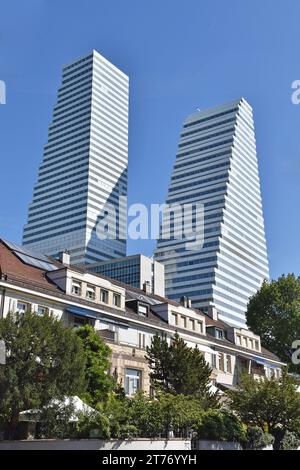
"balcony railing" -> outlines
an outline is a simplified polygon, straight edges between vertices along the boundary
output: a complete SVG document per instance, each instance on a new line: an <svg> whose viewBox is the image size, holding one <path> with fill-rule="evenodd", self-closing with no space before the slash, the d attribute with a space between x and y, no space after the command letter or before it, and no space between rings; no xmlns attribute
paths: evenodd
<svg viewBox="0 0 300 470"><path fill-rule="evenodd" d="M116 342L117 340L117 336L116 332L108 329L103 329L101 330L97 330L98 335L102 338L107 340Z"/></svg>

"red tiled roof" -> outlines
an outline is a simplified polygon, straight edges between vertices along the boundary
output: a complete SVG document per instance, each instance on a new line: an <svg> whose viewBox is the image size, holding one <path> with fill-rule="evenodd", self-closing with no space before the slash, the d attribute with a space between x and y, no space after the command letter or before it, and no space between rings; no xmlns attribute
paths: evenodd
<svg viewBox="0 0 300 470"><path fill-rule="evenodd" d="M0 275L6 274L31 283L41 287L51 289L55 291L60 290L57 286L46 277L46 272L42 269L37 268L26 264L17 257L5 244L1 239L0 242Z"/></svg>

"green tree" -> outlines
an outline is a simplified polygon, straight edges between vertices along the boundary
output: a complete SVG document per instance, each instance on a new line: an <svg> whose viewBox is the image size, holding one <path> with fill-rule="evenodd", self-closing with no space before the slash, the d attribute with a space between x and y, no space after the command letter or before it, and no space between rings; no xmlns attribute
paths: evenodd
<svg viewBox="0 0 300 470"><path fill-rule="evenodd" d="M34 313L27 312L23 314L8 314L6 318L0 320L0 339L4 340L7 352L6 365L0 367L0 418L8 438L14 438L18 422L19 412L32 408L44 407L52 398L60 398L80 393L84 388L84 377L85 357L81 343L73 331L64 327L63 323L51 315L47 314L40 316Z"/></svg>
<svg viewBox="0 0 300 470"><path fill-rule="evenodd" d="M108 373L110 365L111 350L104 342L91 325L86 325L76 329L76 334L82 343L86 359L85 373L86 383L86 389L82 397L84 400L92 406L94 406L106 397L110 391L112 391L116 384L114 378Z"/></svg>
<svg viewBox="0 0 300 470"><path fill-rule="evenodd" d="M262 343L265 347L275 353L283 361L289 364L289 369L300 372L300 365L293 364L291 359L293 352L292 346L294 341L300 339L300 277L297 277L293 274L288 274L270 282L264 281L260 289L250 300L248 304L247 315L247 323L250 329L261 337Z"/></svg>
<svg viewBox="0 0 300 470"><path fill-rule="evenodd" d="M229 391L227 392L231 400L231 407L240 417L243 422L250 426L258 426L263 430L273 435L275 439L274 447L278 449L286 431L293 431L299 429L300 417L300 395L297 391L298 381L284 371L280 380L274 378L257 381L251 375L243 375L236 390Z"/></svg>
<svg viewBox="0 0 300 470"><path fill-rule="evenodd" d="M265 447L272 445L273 445L274 441L274 437L270 434L263 431L260 427L256 426L252 427L247 428L247 440L245 445L247 450L261 450Z"/></svg>
<svg viewBox="0 0 300 470"><path fill-rule="evenodd" d="M244 445L246 441L246 428L238 417L228 410L220 410L210 409L203 414L200 425L198 426L197 433L197 437L200 439L209 439L221 441L235 441Z"/></svg>
<svg viewBox="0 0 300 470"><path fill-rule="evenodd" d="M166 393L198 396L208 400L211 406L213 398L209 391L211 370L199 348L189 348L181 337L176 333L169 346L167 342L166 337L154 336L151 346L147 348L147 357L150 369L150 378L155 388Z"/></svg>
<svg viewBox="0 0 300 470"><path fill-rule="evenodd" d="M130 406L129 410L130 422L136 426L137 437L149 437L147 438L161 437L168 438L170 431L177 437L189 437L195 428L197 428L201 419L203 413L202 402L198 399L191 396L159 393L154 399L138 391L130 401Z"/></svg>

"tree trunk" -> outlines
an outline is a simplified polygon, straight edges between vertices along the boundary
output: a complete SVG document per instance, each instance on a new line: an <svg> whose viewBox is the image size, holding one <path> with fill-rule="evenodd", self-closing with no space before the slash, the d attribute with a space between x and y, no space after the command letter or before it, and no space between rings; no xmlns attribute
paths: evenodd
<svg viewBox="0 0 300 470"><path fill-rule="evenodd" d="M275 439L273 446L273 449L276 450L280 450L281 443L283 439L285 434L285 430L281 429L276 429L271 432L271 433Z"/></svg>
<svg viewBox="0 0 300 470"><path fill-rule="evenodd" d="M10 421L8 424L6 433L9 440L14 440L18 438L17 434L17 430L19 419L19 412L17 411L13 411L11 417Z"/></svg>

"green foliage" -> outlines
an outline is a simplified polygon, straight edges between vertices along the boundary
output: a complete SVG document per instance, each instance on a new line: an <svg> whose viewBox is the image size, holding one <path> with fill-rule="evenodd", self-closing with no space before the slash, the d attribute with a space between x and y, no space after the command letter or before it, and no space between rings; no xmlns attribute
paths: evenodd
<svg viewBox="0 0 300 470"><path fill-rule="evenodd" d="M113 378L108 372L110 365L111 350L95 331L93 327L89 325L86 325L75 330L77 336L82 343L86 359L85 373L86 385L86 390L81 398L92 406L94 406L108 395L110 391L112 391L115 385L115 382Z"/></svg>
<svg viewBox="0 0 300 470"><path fill-rule="evenodd" d="M111 437L109 417L102 413L96 411L91 413L81 413L78 415L77 430L77 438L86 438L94 437L101 438L105 439Z"/></svg>
<svg viewBox="0 0 300 470"><path fill-rule="evenodd" d="M43 407L39 415L39 427L38 438L54 439L77 438L77 432L75 422L77 416L76 415L75 407L72 400L66 405L64 401L52 400L47 406Z"/></svg>
<svg viewBox="0 0 300 470"><path fill-rule="evenodd" d="M257 426L270 433L275 437L275 448L277 448L286 430L292 431L298 427L300 418L300 395L297 391L298 381L284 371L280 381L275 379L266 379L259 381L248 375L243 375L236 390L227 392L231 400L231 407L239 415L243 422L250 426Z"/></svg>
<svg viewBox="0 0 300 470"><path fill-rule="evenodd" d="M147 357L150 369L150 376L152 383L156 389L166 393L188 395L202 397L203 401L207 400L207 405L216 406L218 400L210 394L209 389L211 369L205 360L204 356L198 348L189 348L181 337L176 333L169 346L166 339L158 336L154 336L151 346L147 348Z"/></svg>
<svg viewBox="0 0 300 470"><path fill-rule="evenodd" d="M289 364L289 368L294 371L300 372L300 365L293 364L291 359L293 351L292 345L295 340L299 340L300 336L300 277L296 277L293 273L286 276L282 276L272 282L264 281L260 289L249 301L247 312L247 324L252 331L261 336L262 344L268 349L275 353L283 361Z"/></svg>
<svg viewBox="0 0 300 470"><path fill-rule="evenodd" d="M82 346L78 338L73 331L64 327L63 323L51 315L47 314L40 316L30 312L15 315L10 314L5 318L0 320L0 339L4 340L6 346L7 356L6 365L0 368L0 417L8 438L14 437L18 421L19 412L32 408L39 408L47 404L52 398L76 395L84 389L84 374L85 358Z"/></svg>
<svg viewBox="0 0 300 470"><path fill-rule="evenodd" d="M280 446L280 450L297 450L300 445L300 440L299 436L295 433L287 431L286 432L281 442Z"/></svg>
<svg viewBox="0 0 300 470"><path fill-rule="evenodd" d="M163 423L163 419L160 407L158 401L153 399L141 392L137 392L130 401L130 422L135 424L138 437L156 437L163 434L164 430Z"/></svg>
<svg viewBox="0 0 300 470"><path fill-rule="evenodd" d="M169 431L173 432L175 437L189 437L193 431L199 424L203 413L202 400L195 397L182 395L162 394L157 402L158 410L162 417L162 424L163 434L167 439Z"/></svg>
<svg viewBox="0 0 300 470"><path fill-rule="evenodd" d="M159 436L167 438L171 431L177 437L186 437L191 435L193 429L197 427L203 413L202 403L199 399L189 396L160 393L156 398L151 398L141 393L137 393L130 402L130 421L136 425L137 429L137 433L139 437L157 437Z"/></svg>
<svg viewBox="0 0 300 470"><path fill-rule="evenodd" d="M129 438L137 435L137 429L134 423L131 422L130 417L130 400L125 397L119 396L114 392L110 392L105 399L98 403L94 412L88 413L80 413L78 416L77 431L78 429L78 437L83 438L96 437L105 439L114 438L121 438L119 439Z"/></svg>
<svg viewBox="0 0 300 470"><path fill-rule="evenodd" d="M126 438L131 437L135 435L137 430L135 424L130 421L130 401L127 397L123 397L113 392L112 391L104 401L98 403L97 407L96 407L100 414L108 419L107 438Z"/></svg>
<svg viewBox="0 0 300 470"><path fill-rule="evenodd" d="M255 426L253 427L249 427L247 430L247 435L246 448L249 450L260 450L274 443L274 437L270 434L263 431L260 427Z"/></svg>
<svg viewBox="0 0 300 470"><path fill-rule="evenodd" d="M235 415L227 411L215 410L209 410L204 413L200 424L197 430L197 437L200 439L208 439L222 441L232 441L239 442L243 444L246 442L246 430L240 419Z"/></svg>

